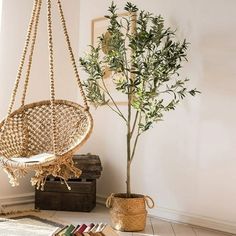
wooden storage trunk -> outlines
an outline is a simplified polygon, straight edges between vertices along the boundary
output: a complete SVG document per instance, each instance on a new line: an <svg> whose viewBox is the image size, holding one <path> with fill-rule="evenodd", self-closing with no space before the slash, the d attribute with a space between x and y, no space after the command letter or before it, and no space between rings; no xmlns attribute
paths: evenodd
<svg viewBox="0 0 236 236"><path fill-rule="evenodd" d="M86 154L88 155L75 155L73 158L76 167L82 170L82 174L79 179L70 179L68 182L72 190L68 190L65 184L61 184L61 182L58 178L50 177L46 180L44 191L39 190L35 190L35 209L50 210L75 211L90 212L96 205L96 180L100 177L102 169L101 162L98 156L94 155Z"/></svg>

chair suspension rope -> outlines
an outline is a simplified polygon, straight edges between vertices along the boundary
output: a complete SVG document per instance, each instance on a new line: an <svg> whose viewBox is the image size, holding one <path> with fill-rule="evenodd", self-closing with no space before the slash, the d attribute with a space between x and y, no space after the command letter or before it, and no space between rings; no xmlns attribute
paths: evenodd
<svg viewBox="0 0 236 236"><path fill-rule="evenodd" d="M35 21L35 19L38 3L40 1L36 0L35 0L32 14L30 22L28 29L25 45L21 59L21 61L19 67L15 84L13 91L11 100L7 116L8 114L8 118L10 114L11 114L12 110L14 104L17 91L21 77L23 68L25 61L26 56L30 42L31 37L32 33L33 26Z"/></svg>
<svg viewBox="0 0 236 236"><path fill-rule="evenodd" d="M75 57L72 49L70 39L67 28L66 23L65 17L63 12L62 5L60 0L57 0L58 7L59 9L60 17L64 33L67 45L69 51L70 57L75 74L76 78L79 88L83 101L85 108L85 110L89 110L89 108L84 91L82 85L78 71L78 69L76 63Z"/></svg>
<svg viewBox="0 0 236 236"><path fill-rule="evenodd" d="M52 26L52 21L51 14L52 16L51 9L51 0L47 0L47 12L48 30L48 35L49 63L49 67L50 85L51 105L52 113L51 112L52 118L52 128L53 140L53 144L54 154L58 153L57 152L57 150L56 135L57 135L56 124L55 97L55 89L54 72L54 68L53 49L53 45Z"/></svg>
<svg viewBox="0 0 236 236"><path fill-rule="evenodd" d="M27 66L25 79L22 97L21 100L21 107L24 107L25 103L26 95L29 82L30 74L32 65L33 57L35 46L38 31L38 27L40 14L42 2L42 0L38 0L38 5L36 14L35 19L31 42L31 46L28 58L28 62ZM28 143L29 137L28 126L27 117L25 113L25 111L23 111L23 118L22 116L23 124L23 133L22 146L21 155L24 156L28 156Z"/></svg>
<svg viewBox="0 0 236 236"><path fill-rule="evenodd" d="M30 21L27 32L25 44L20 62L18 70L17 75L12 93L6 117L0 134L0 139L2 139L2 135L4 134L5 128L7 124L9 117L12 111L14 105L17 92L22 74L23 69L26 57L31 38L33 26L35 21L36 13L38 5L39 0L35 0L34 3L33 9L31 15Z"/></svg>
<svg viewBox="0 0 236 236"><path fill-rule="evenodd" d="M38 27L40 14L41 10L42 2L42 0L38 0L38 5L37 12L35 17L34 30L32 37L32 40L31 47L28 60L28 64L26 74L25 80L23 93L21 102L21 106L23 106L25 105L25 101L27 89L28 88L29 80L31 69L33 59L33 55L35 47L36 40L38 31Z"/></svg>

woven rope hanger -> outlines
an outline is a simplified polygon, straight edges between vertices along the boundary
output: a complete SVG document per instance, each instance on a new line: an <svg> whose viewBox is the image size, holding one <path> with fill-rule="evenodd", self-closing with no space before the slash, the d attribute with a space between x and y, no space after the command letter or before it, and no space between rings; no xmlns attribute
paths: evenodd
<svg viewBox="0 0 236 236"><path fill-rule="evenodd" d="M75 177L79 177L81 173L80 169L75 168L72 160L72 156L89 137L93 126L93 122L82 86L70 40L62 7L61 1L57 0L57 3L62 26L75 75L83 101L83 106L73 102L65 100L56 100L55 93L53 44L51 2L51 0L47 0L48 41L49 55L50 98L51 99L25 105L25 101L28 87L35 45L37 36L40 13L42 4L42 0L35 0L29 25L24 48L17 75L6 118L0 124L0 162L10 179L10 183L14 186L19 184L18 179L25 176L30 171L35 171L35 176L31 178L32 185L43 189L47 176L52 175L60 178L66 182L70 178ZM26 59L28 52L28 60L20 108L12 112ZM40 154L48 156L37 163L30 159Z"/></svg>

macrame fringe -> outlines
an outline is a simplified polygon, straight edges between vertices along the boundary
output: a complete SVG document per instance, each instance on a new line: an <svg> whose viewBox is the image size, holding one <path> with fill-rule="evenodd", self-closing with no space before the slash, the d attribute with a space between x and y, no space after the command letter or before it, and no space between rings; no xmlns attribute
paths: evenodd
<svg viewBox="0 0 236 236"><path fill-rule="evenodd" d="M74 163L72 159L72 156L64 158L58 158L51 162L50 163L41 165L39 163L36 168L35 166L31 168L28 166L24 168L24 167L6 165L3 169L8 175L10 184L14 187L19 185L19 179L23 177L32 170L35 171L35 175L31 178L31 184L37 188L38 189L44 190L44 186L47 178L48 176L59 177L66 185L69 190L72 190L67 182L70 178L79 178L82 173L82 171L74 166Z"/></svg>

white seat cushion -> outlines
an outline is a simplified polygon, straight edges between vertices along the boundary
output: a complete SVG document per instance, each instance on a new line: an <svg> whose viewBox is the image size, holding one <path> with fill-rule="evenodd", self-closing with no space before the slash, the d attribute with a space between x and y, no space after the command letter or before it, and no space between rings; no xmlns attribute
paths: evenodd
<svg viewBox="0 0 236 236"><path fill-rule="evenodd" d="M48 161L54 159L54 154L46 153L40 153L42 154L38 154L30 157L15 157L11 158L11 160L16 162L23 163L38 163Z"/></svg>

